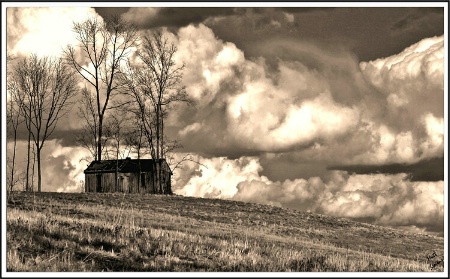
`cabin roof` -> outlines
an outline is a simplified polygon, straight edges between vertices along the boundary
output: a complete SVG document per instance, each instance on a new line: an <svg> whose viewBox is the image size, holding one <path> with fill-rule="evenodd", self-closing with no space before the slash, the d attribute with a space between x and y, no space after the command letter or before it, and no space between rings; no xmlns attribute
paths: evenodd
<svg viewBox="0 0 450 279"><path fill-rule="evenodd" d="M114 173L116 170L116 163L117 165L117 169L119 173L135 173L139 172L139 163L140 165L140 172L151 172L153 169L153 164L158 160L148 159L135 159L125 158L127 159L114 160L110 160L92 161L88 167L84 171L85 174L102 173ZM162 165L163 169L168 169L172 175L170 168L165 159L158 159Z"/></svg>

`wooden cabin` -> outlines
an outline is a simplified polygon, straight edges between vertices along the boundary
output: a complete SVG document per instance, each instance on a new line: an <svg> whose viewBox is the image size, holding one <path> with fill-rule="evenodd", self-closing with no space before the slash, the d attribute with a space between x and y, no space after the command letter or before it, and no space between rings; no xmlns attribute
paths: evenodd
<svg viewBox="0 0 450 279"><path fill-rule="evenodd" d="M113 192L136 193L147 193L172 194L171 185L171 177L172 173L165 159L156 160L150 159L132 159L128 157L126 159L114 160L104 160L91 162L84 172L85 176L85 192ZM156 174L160 168L160 177L161 183L158 183L158 177Z"/></svg>

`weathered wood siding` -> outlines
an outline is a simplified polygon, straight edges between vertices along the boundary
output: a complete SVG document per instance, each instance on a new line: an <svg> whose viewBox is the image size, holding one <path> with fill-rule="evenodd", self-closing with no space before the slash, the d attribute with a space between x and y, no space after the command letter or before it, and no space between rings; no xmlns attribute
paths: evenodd
<svg viewBox="0 0 450 279"><path fill-rule="evenodd" d="M85 174L85 192L96 192L95 187L96 189L96 175L94 174Z"/></svg>
<svg viewBox="0 0 450 279"><path fill-rule="evenodd" d="M142 173L118 173L117 178L117 188L116 190L115 177L116 177L115 173L99 173L85 174L85 192L114 192L137 193L157 193L158 190L154 182L153 172L144 172ZM170 172L164 171L162 173L162 179L165 189L170 189L171 177ZM97 179L101 179L101 189L97 189Z"/></svg>

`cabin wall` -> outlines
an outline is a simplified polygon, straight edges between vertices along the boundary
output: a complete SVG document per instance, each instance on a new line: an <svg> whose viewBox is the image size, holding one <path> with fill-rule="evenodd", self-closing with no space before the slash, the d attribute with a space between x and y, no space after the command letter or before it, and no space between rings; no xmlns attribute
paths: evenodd
<svg viewBox="0 0 450 279"><path fill-rule="evenodd" d="M142 190L141 193L148 193L152 194L159 193L159 188L155 179L154 174L153 172L148 172L146 173L142 173L141 175L143 179L141 179L141 186ZM163 188L164 193L172 193L171 188L171 176L170 172L162 171L162 175L161 179L163 184Z"/></svg>
<svg viewBox="0 0 450 279"><path fill-rule="evenodd" d="M104 173L102 174L101 175L101 192L105 193L110 192L115 192L115 173Z"/></svg>
<svg viewBox="0 0 450 279"><path fill-rule="evenodd" d="M85 191L88 192L116 192L115 187L114 180L115 182L115 174L113 173L101 173L97 174L93 173L94 174L85 174ZM101 180L101 187L100 191L98 191L97 186L97 180L99 176Z"/></svg>
<svg viewBox="0 0 450 279"><path fill-rule="evenodd" d="M96 192L96 175L94 174L85 174L85 192Z"/></svg>
<svg viewBox="0 0 450 279"><path fill-rule="evenodd" d="M117 192L134 193L140 193L141 191L140 187L138 187L138 173L119 173L119 180Z"/></svg>
<svg viewBox="0 0 450 279"><path fill-rule="evenodd" d="M115 173L85 174L85 192L104 192L102 193L113 192L138 193L148 193L153 194L158 192L157 186L154 183L154 176L153 172L144 172L142 173L118 173L118 177L117 190L115 187ZM161 178L164 186L164 193L172 193L171 188L171 173L163 170ZM101 176L101 187L100 191L97 191L97 176Z"/></svg>

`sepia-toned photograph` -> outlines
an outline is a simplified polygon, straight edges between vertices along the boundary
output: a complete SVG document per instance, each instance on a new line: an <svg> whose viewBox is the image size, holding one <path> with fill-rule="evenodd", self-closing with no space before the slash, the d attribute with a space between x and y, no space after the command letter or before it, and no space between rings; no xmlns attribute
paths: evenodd
<svg viewBox="0 0 450 279"><path fill-rule="evenodd" d="M1 263L2 277L250 277L385 277L448 277L448 137L448 2L70 2L2 2L2 189L2 240Z"/></svg>

